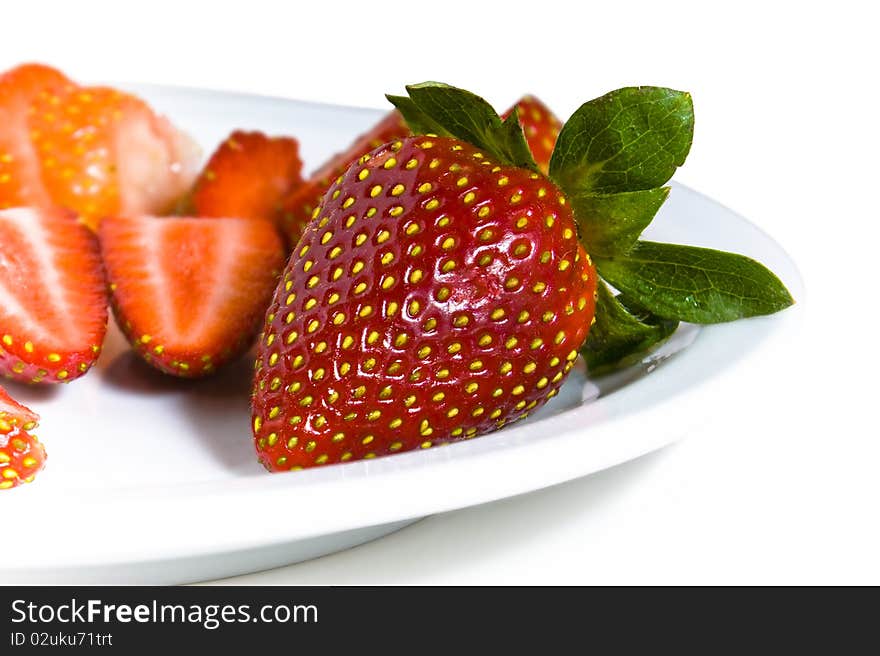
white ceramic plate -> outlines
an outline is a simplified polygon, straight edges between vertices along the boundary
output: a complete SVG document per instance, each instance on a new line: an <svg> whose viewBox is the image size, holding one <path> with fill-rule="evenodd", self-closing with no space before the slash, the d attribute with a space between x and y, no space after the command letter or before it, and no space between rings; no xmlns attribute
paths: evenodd
<svg viewBox="0 0 880 656"><path fill-rule="evenodd" d="M649 452L682 437L707 412L724 403L722 378L737 362L762 375L756 359L767 336L786 334L798 312L796 308L781 315L708 328L684 327L657 353L639 365L594 384L576 369L558 397L526 422L476 440L435 449L281 475L268 475L256 462L249 429L250 358L245 358L216 378L197 382L179 381L154 372L132 355L113 325L97 369L68 387L10 387L13 394L43 415L39 433L49 452L48 466L35 483L0 495L0 510L5 518L24 514L26 546L4 542L0 582L142 582L175 583L215 578L273 567L337 550L382 535L420 517L531 491L595 472ZM134 87L209 150L235 127L299 136L307 167L314 167L376 121L377 111L207 91L159 87ZM677 185L650 231L651 239L723 247L757 257L778 273L798 298L803 296L797 269L781 248L754 226L717 203Z"/></svg>

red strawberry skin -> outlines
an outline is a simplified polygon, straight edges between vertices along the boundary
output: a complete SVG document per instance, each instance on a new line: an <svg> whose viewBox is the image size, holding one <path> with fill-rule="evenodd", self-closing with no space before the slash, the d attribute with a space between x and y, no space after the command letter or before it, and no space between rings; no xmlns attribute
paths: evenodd
<svg viewBox="0 0 880 656"><path fill-rule="evenodd" d="M233 217L276 221L280 218L281 201L296 187L302 184L302 163L299 156L299 146L297 140L289 137L269 137L259 132L235 131L215 151L196 183L192 198L193 210L196 216L213 217Z"/></svg>
<svg viewBox="0 0 880 656"><path fill-rule="evenodd" d="M23 483L31 482L36 474L43 468L46 457L45 449L38 439L30 433L37 425L39 419L37 415L11 398L4 389L0 386L0 490L13 488Z"/></svg>
<svg viewBox="0 0 880 656"><path fill-rule="evenodd" d="M0 374L24 382L67 382L84 374L97 360L106 331L107 307L105 280L97 244L92 234L67 211L56 209L13 208L0 212L0 311Z"/></svg>
<svg viewBox="0 0 880 656"><path fill-rule="evenodd" d="M452 138L414 137L383 146L364 157L331 186L291 258L273 300L257 356L252 420L258 457L268 469L279 471L367 458L474 437L526 416L555 394L573 364L593 318L596 274L578 239L570 207L552 181L526 170L496 165L472 147Z"/></svg>
<svg viewBox="0 0 880 656"><path fill-rule="evenodd" d="M284 248L276 229L270 222L241 219L171 218L139 217L105 219L100 228L101 247L111 288L113 310L118 324L134 348L149 364L166 373L185 378L201 377L215 372L221 365L239 355L251 345L284 264Z"/></svg>
<svg viewBox="0 0 880 656"><path fill-rule="evenodd" d="M344 151L335 155L317 170L301 185L295 188L283 201L280 222L291 248L296 245L317 206L330 183L345 172L349 166L361 156L383 144L408 135L409 130L400 113L395 110L389 113L366 133L360 136Z"/></svg>
<svg viewBox="0 0 880 656"><path fill-rule="evenodd" d="M557 138L562 127L562 123L544 103L534 96L526 95L502 116L506 118L512 111L516 111L528 145L539 168L546 174L549 168L549 164Z"/></svg>
<svg viewBox="0 0 880 656"><path fill-rule="evenodd" d="M0 209L26 205L46 206L52 202L43 184L41 158L32 143L29 123L32 105L41 94L48 98L72 84L62 73L52 68L38 64L24 64L0 75Z"/></svg>

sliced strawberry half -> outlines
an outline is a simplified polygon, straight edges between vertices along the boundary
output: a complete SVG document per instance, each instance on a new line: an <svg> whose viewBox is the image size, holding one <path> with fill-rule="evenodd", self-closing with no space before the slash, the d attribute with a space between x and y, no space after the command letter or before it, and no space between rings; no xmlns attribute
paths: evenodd
<svg viewBox="0 0 880 656"><path fill-rule="evenodd" d="M270 301L276 283L285 262L283 244L274 226L268 222L229 218L109 218L100 225L101 246L111 287L113 307L118 323L135 349L148 363L164 372L181 377L197 377L209 374L248 348Z"/></svg>
<svg viewBox="0 0 880 656"><path fill-rule="evenodd" d="M4 388L0 387L0 489L8 489L32 481L34 477L43 467L46 457L45 449L38 439L29 432L36 428L39 418L36 414L10 397Z"/></svg>
<svg viewBox="0 0 880 656"><path fill-rule="evenodd" d="M536 162L543 172L547 173L551 156L558 136L563 124L544 103L534 96L527 95L522 98L502 116L506 118L513 110L517 111L519 120L524 132L526 140Z"/></svg>
<svg viewBox="0 0 880 656"><path fill-rule="evenodd" d="M103 270L96 241L91 233L68 212L58 209L14 208L0 211L0 362L0 374L26 382L67 382L84 374L96 361L105 335L107 318L107 303Z"/></svg>
<svg viewBox="0 0 880 656"><path fill-rule="evenodd" d="M26 205L48 205L51 200L43 184L41 173L41 162L32 145L29 124L31 106L40 94L51 97L72 84L63 74L52 68L37 64L25 64L0 75L0 209Z"/></svg>
<svg viewBox="0 0 880 656"><path fill-rule="evenodd" d="M410 133L402 116L396 111L392 111L366 133L360 136L345 150L335 155L318 169L301 185L295 188L283 201L281 213L281 225L291 247L296 245L329 184L345 172L348 166L364 154L390 141L406 136Z"/></svg>
<svg viewBox="0 0 880 656"><path fill-rule="evenodd" d="M281 200L302 182L301 172L302 168L297 140L289 137L277 137L271 138L260 132L235 131L223 142L211 157L196 183L192 198L193 211L197 216L210 217L231 217L277 221L280 216Z"/></svg>
<svg viewBox="0 0 880 656"><path fill-rule="evenodd" d="M155 114L147 104L138 98L114 89L101 87L87 88L70 84L54 93L39 94L33 105L28 126L34 147L40 159L44 185L55 204L75 210L93 230L104 216L123 214L157 214L170 211L178 200L190 187L196 175L199 151L192 141L173 127L168 120Z"/></svg>

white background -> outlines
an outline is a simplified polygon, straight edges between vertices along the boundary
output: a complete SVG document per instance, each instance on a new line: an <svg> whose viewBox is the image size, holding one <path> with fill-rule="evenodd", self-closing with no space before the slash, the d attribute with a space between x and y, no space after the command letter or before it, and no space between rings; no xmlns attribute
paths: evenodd
<svg viewBox="0 0 880 656"><path fill-rule="evenodd" d="M877 86L877 19L867 13L871 3L707 3L457 2L257 2L31 2L5 5L0 52L0 70L26 60L47 61L84 81L122 80L213 87L365 106L383 106L383 91L400 91L405 83L435 78L478 91L502 109L526 91L536 93L564 117L585 100L617 87L635 84L664 85L692 91L697 111L696 144L677 178L749 217L785 246L801 268L808 289L799 337L769 356L761 369L742 372L739 388L724 412L677 446L601 474L531 495L432 518L381 541L305 564L243 578L242 583L880 583L878 377L878 279L880 108Z"/></svg>

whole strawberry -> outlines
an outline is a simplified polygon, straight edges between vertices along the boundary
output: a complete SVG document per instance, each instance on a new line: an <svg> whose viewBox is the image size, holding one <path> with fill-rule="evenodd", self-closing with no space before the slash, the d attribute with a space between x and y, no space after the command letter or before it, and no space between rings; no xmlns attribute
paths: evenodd
<svg viewBox="0 0 880 656"><path fill-rule="evenodd" d="M252 419L258 457L269 470L280 471L367 458L474 437L524 417L555 394L581 352L592 375L638 358L672 334L679 322L713 323L775 312L794 302L782 283L769 270L748 257L720 251L638 240L670 191L662 186L687 157L693 134L693 108L689 94L654 86L619 89L582 105L557 134L551 119L539 130L529 130L527 120L546 119L517 108L502 119L485 100L469 92L436 82L407 86L408 96L388 96L416 136L391 142L361 157L330 185L288 263L268 313L257 356ZM553 152L528 147L544 130ZM621 292L617 297L601 278Z"/></svg>
<svg viewBox="0 0 880 656"><path fill-rule="evenodd" d="M270 309L258 356L253 406L254 431L260 458L268 468L281 470L371 457L473 437L522 418L555 394L576 357L592 320L596 279L590 260L579 243L570 206L555 184L533 170L504 164L468 144L452 138L416 137L393 142L364 156L329 188L315 217L293 253Z"/></svg>

